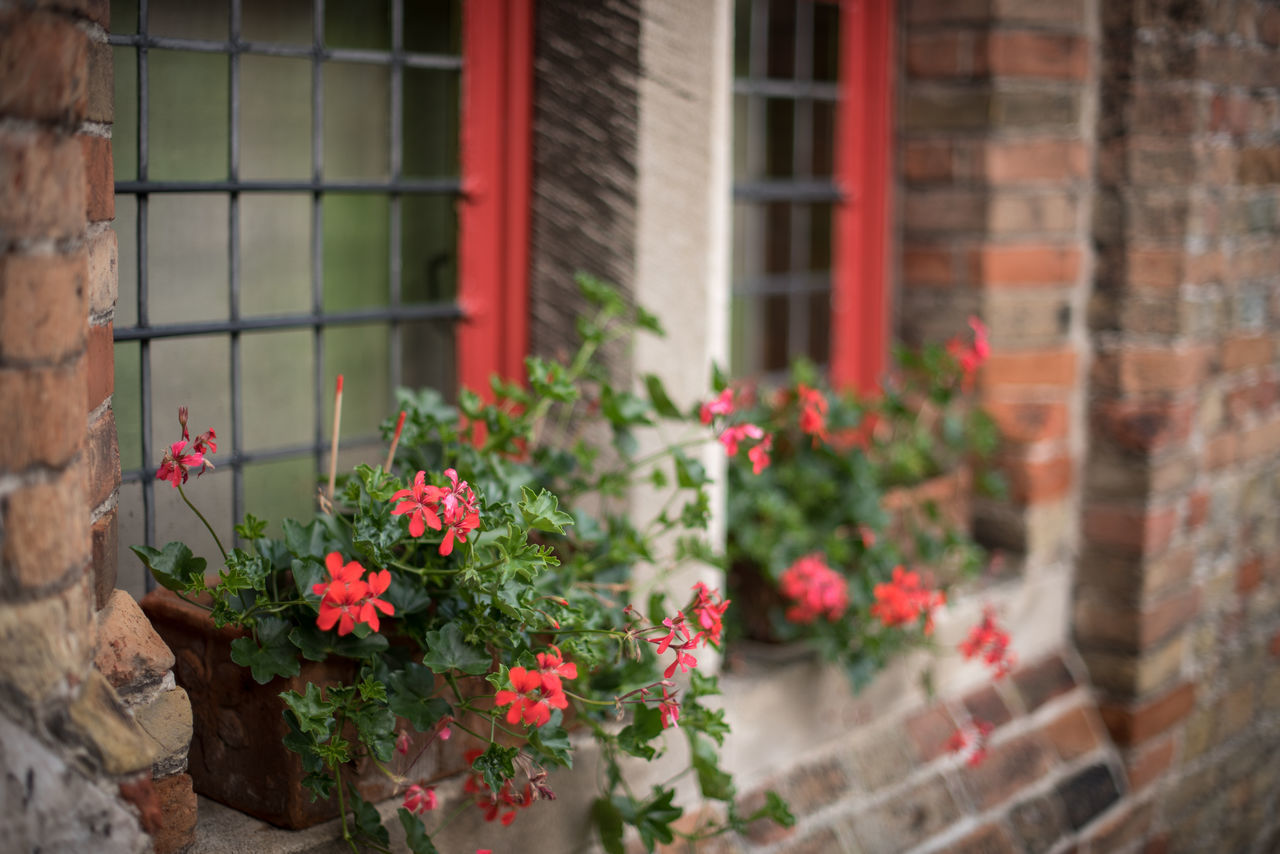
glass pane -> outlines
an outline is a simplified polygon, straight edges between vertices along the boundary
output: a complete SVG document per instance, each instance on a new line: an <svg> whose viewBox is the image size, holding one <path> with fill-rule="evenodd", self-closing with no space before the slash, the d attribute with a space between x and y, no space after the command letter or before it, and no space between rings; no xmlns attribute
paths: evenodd
<svg viewBox="0 0 1280 854"><path fill-rule="evenodd" d="M167 542L180 540L186 542L196 556L205 558L209 562L208 570L213 573L220 565L217 546L208 531L183 502L176 489L166 482L157 482L154 487L157 546L162 547ZM193 475L184 487L187 496L200 510L225 546L229 547L232 541L232 477L230 467L223 469L210 470L198 478Z"/></svg>
<svg viewBox="0 0 1280 854"><path fill-rule="evenodd" d="M155 459L147 462L148 466L158 466L163 449L181 437L181 429L177 420L178 406L189 406L189 430L193 436L211 428L217 432L221 451L212 458L216 464L231 446L230 393L230 348L227 336L197 336L185 338L162 339L151 342L151 387L152 446Z"/></svg>
<svg viewBox="0 0 1280 854"><path fill-rule="evenodd" d="M312 173L311 146L311 62L307 60L248 55L241 56L241 86L240 107L241 129L240 172L244 179L308 179Z"/></svg>
<svg viewBox="0 0 1280 854"><path fill-rule="evenodd" d="M793 101L786 99L770 98L765 101L766 138L765 143L765 171L767 176L776 178L792 176L794 171L793 164L793 137L795 117L795 106Z"/></svg>
<svg viewBox="0 0 1280 854"><path fill-rule="evenodd" d="M150 197L148 212L148 278L150 323L172 323L226 319L229 310L228 223L228 197L221 194L157 194Z"/></svg>
<svg viewBox="0 0 1280 854"><path fill-rule="evenodd" d="M765 220L763 231L765 237L764 272L770 273L783 272L791 269L790 251L791 247L790 235L791 229L791 204L784 202L771 202L762 207Z"/></svg>
<svg viewBox="0 0 1280 854"><path fill-rule="evenodd" d="M391 48L391 12L389 0L325 0L325 43L330 47L378 49L387 50Z"/></svg>
<svg viewBox="0 0 1280 854"><path fill-rule="evenodd" d="M228 0L202 0L198 3L193 3L188 0L150 0L148 30L153 35L183 38L224 41L229 38L229 9Z"/></svg>
<svg viewBox="0 0 1280 854"><path fill-rule="evenodd" d="M268 2L253 0L242 4L241 32L244 39L248 41L312 44L314 31L312 14L313 0L272 0Z"/></svg>
<svg viewBox="0 0 1280 854"><path fill-rule="evenodd" d="M785 370L789 367L791 352L788 332L790 316L789 296L781 295L769 295L761 298L762 310L759 338L754 344L762 353L761 370L768 372Z"/></svg>
<svg viewBox="0 0 1280 854"><path fill-rule="evenodd" d="M310 195L258 194L240 195L241 311L244 316L308 313L311 306L311 199Z"/></svg>
<svg viewBox="0 0 1280 854"><path fill-rule="evenodd" d="M815 101L812 105L812 150L811 173L817 177L829 177L833 176L836 126L836 111L835 104L831 102Z"/></svg>
<svg viewBox="0 0 1280 854"><path fill-rule="evenodd" d="M830 203L810 204L809 263L808 269L818 271L830 269L832 264L832 223L833 207Z"/></svg>
<svg viewBox="0 0 1280 854"><path fill-rule="evenodd" d="M228 122L228 57L224 55L158 50L149 51L148 84L150 88L149 123L149 176L154 179L218 180L227 178L229 137Z"/></svg>
<svg viewBox="0 0 1280 854"><path fill-rule="evenodd" d="M327 63L323 69L324 103L323 123L324 175L330 179L387 179L389 175L389 128L390 72L388 67L363 64L341 63Z"/></svg>
<svg viewBox="0 0 1280 854"><path fill-rule="evenodd" d="M431 387L439 390L449 400L453 400L456 393L456 375L454 325L447 321L429 321L404 324L401 333L402 355L402 383L409 388Z"/></svg>
<svg viewBox="0 0 1280 854"><path fill-rule="evenodd" d="M135 195L118 194L115 199L115 218L113 227L117 234L118 248L118 289L114 323L117 328L137 325L137 203Z"/></svg>
<svg viewBox="0 0 1280 854"><path fill-rule="evenodd" d="M329 312L388 305L389 296L389 199L381 195L329 194L324 198L323 233L324 309Z"/></svg>
<svg viewBox="0 0 1280 854"><path fill-rule="evenodd" d="M116 586L127 591L138 600L144 595L147 572L139 558L130 550L130 546L145 544L145 534L142 485L138 483L128 483L120 485L117 505L118 533L118 543L117 560L118 572Z"/></svg>
<svg viewBox="0 0 1280 854"><path fill-rule="evenodd" d="M138 0L110 0L110 32L118 34L132 34L137 32L138 24Z"/></svg>
<svg viewBox="0 0 1280 854"><path fill-rule="evenodd" d="M114 176L117 181L135 180L137 176L137 50L133 47L116 46L112 48L112 58L114 69L114 123L112 127L112 145Z"/></svg>
<svg viewBox="0 0 1280 854"><path fill-rule="evenodd" d="M404 73L404 117L402 138L403 146L403 174L412 177L434 177L455 176L459 175L459 94L460 78L457 72L425 69L405 68Z"/></svg>
<svg viewBox="0 0 1280 854"><path fill-rule="evenodd" d="M734 29L734 77L747 77L750 73L750 28L752 1L748 0L738 0L735 4Z"/></svg>
<svg viewBox="0 0 1280 854"><path fill-rule="evenodd" d="M734 107L733 114L733 177L734 181L744 181L755 177L749 167L749 113L748 108L750 100L749 96L736 94L733 98Z"/></svg>
<svg viewBox="0 0 1280 854"><path fill-rule="evenodd" d="M324 436L331 437L333 410L332 392L338 374L344 374L344 397L340 430L341 440L364 436L376 435L378 425L390 412L391 406L389 369L390 359L389 331L385 325L365 325L326 328L322 333L325 364L325 386L327 398L325 410Z"/></svg>
<svg viewBox="0 0 1280 854"><path fill-rule="evenodd" d="M314 436L314 405L313 401L314 361L313 333L307 330L248 334L241 336L242 406L243 435L241 445L247 452L310 443Z"/></svg>
<svg viewBox="0 0 1280 854"><path fill-rule="evenodd" d="M834 2L819 2L814 4L814 59L812 73L815 80L824 81L837 81L839 74L839 5Z"/></svg>
<svg viewBox="0 0 1280 854"><path fill-rule="evenodd" d="M130 471L143 466L141 423L141 347L138 341L127 341L114 343L114 390L112 406L117 426L121 471Z"/></svg>
<svg viewBox="0 0 1280 854"><path fill-rule="evenodd" d="M317 479L315 459L307 456L277 461L245 464L243 471L243 491L246 511L269 521L268 535L282 536L281 520L285 518L304 520L310 518L314 510Z"/></svg>
<svg viewBox="0 0 1280 854"><path fill-rule="evenodd" d="M406 51L456 55L460 53L461 9L459 0L406 0L404 7L404 47Z"/></svg>
<svg viewBox="0 0 1280 854"><path fill-rule="evenodd" d="M735 295L731 301L731 355L732 375L737 376L748 376L758 373L760 369L760 354L761 326L759 297Z"/></svg>
<svg viewBox="0 0 1280 854"><path fill-rule="evenodd" d="M831 301L829 291L809 294L809 344L808 357L820 366L830 361L830 345L831 318L830 305Z"/></svg>
<svg viewBox="0 0 1280 854"><path fill-rule="evenodd" d="M795 78L795 72L796 7L794 2L771 2L769 6L768 52L767 73L770 78Z"/></svg>
<svg viewBox="0 0 1280 854"><path fill-rule="evenodd" d="M401 255L402 259L402 302L410 303L451 301L456 296L457 262L457 218L454 198L445 196L405 196L401 203L402 227Z"/></svg>

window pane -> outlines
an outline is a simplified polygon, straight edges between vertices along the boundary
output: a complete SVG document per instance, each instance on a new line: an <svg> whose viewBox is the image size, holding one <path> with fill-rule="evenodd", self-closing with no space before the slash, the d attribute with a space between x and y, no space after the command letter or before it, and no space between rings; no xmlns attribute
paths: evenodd
<svg viewBox="0 0 1280 854"><path fill-rule="evenodd" d="M324 309L330 312L387 305L389 300L389 200L382 195L328 194L324 198L323 233Z"/></svg>
<svg viewBox="0 0 1280 854"><path fill-rule="evenodd" d="M389 0L325 0L325 43L331 47L376 49L387 50L391 48L391 13Z"/></svg>
<svg viewBox="0 0 1280 854"><path fill-rule="evenodd" d="M406 323L401 331L402 357L402 385L413 388L430 387L437 389L449 400L453 400L456 394L456 375L454 323L446 321Z"/></svg>
<svg viewBox="0 0 1280 854"><path fill-rule="evenodd" d="M148 212L148 264L149 318L151 323L173 323L225 319L229 313L228 218L228 198L220 194L157 194L150 197Z"/></svg>
<svg viewBox="0 0 1280 854"><path fill-rule="evenodd" d="M405 110L403 126L403 174L412 177L434 177L457 176L459 172L459 73L451 71L405 68L403 81Z"/></svg>
<svg viewBox="0 0 1280 854"><path fill-rule="evenodd" d="M256 451L308 443L314 438L314 357L313 336L310 330L247 334L241 337L242 395L241 415L244 433L240 445L247 451Z"/></svg>
<svg viewBox="0 0 1280 854"><path fill-rule="evenodd" d="M809 256L808 270L818 271L830 270L832 265L833 204L828 203L810 205Z"/></svg>
<svg viewBox="0 0 1280 854"><path fill-rule="evenodd" d="M750 75L750 45L751 33L750 28L752 4L751 0L738 0L735 4L734 29L734 76L739 77L746 77Z"/></svg>
<svg viewBox="0 0 1280 854"><path fill-rule="evenodd" d="M795 78L796 6L794 2L770 2L769 7L767 62L768 76L774 78Z"/></svg>
<svg viewBox="0 0 1280 854"><path fill-rule="evenodd" d="M120 34L132 34L137 32L138 26L138 0L110 0L110 32Z"/></svg>
<svg viewBox="0 0 1280 854"><path fill-rule="evenodd" d="M311 195L260 194L240 195L241 313L245 316L308 313L311 308Z"/></svg>
<svg viewBox="0 0 1280 854"><path fill-rule="evenodd" d="M307 520L314 512L317 480L315 459L310 456L276 461L245 464L243 471L243 493L246 512L269 521L268 535L282 536L281 519L288 518Z"/></svg>
<svg viewBox="0 0 1280 854"><path fill-rule="evenodd" d="M344 442L351 438L374 435L380 422L389 414L391 406L389 365L390 361L390 335L386 326L373 324L327 328L322 334L324 351L327 398L325 412L324 435L330 438L332 429L332 394L338 373L345 376L340 438Z"/></svg>
<svg viewBox="0 0 1280 854"><path fill-rule="evenodd" d="M815 101L812 104L812 152L811 171L814 176L829 177L833 176L836 127L836 106L833 102Z"/></svg>
<svg viewBox="0 0 1280 854"><path fill-rule="evenodd" d="M790 318L790 299L783 295L770 295L762 298L761 326L759 332L760 340L756 345L762 351L763 357L760 369L767 372L786 370L789 366L791 353L791 344L788 333Z"/></svg>
<svg viewBox="0 0 1280 854"><path fill-rule="evenodd" d="M837 81L839 73L839 4L834 2L819 2L814 4L814 46L813 79L821 81Z"/></svg>
<svg viewBox="0 0 1280 854"><path fill-rule="evenodd" d="M118 532L117 560L118 572L116 584L139 600L145 594L147 572L140 560L131 550L129 546L145 544L145 532L142 485L138 483L124 483L119 488L117 508Z"/></svg>
<svg viewBox="0 0 1280 854"><path fill-rule="evenodd" d="M137 178L137 53L134 47L117 46L112 48L112 60L114 67L114 123L112 127L112 148L114 175L116 181L131 181Z"/></svg>
<svg viewBox="0 0 1280 854"><path fill-rule="evenodd" d="M770 98L765 101L766 140L765 145L765 171L767 176L773 178L791 177L794 173L793 160L794 143L795 103L786 99Z"/></svg>
<svg viewBox="0 0 1280 854"><path fill-rule="evenodd" d="M178 406L189 406L189 430L193 436L213 427L219 437L219 447L231 445L230 394L230 340L224 336L213 335L154 340L150 345L152 446L156 459L145 462L148 467L158 466L163 449L181 437L181 429L177 420ZM220 457L214 455L215 464Z"/></svg>
<svg viewBox="0 0 1280 854"><path fill-rule="evenodd" d="M118 248L118 290L114 323L117 328L137 325L137 208L136 195L118 194L115 200L115 218L113 227L117 234Z"/></svg>
<svg viewBox="0 0 1280 854"><path fill-rule="evenodd" d="M184 541L197 556L206 558L212 568L220 566L217 546L208 532L182 500L177 491L169 483L157 482L154 487L155 501L156 539L160 547L171 541ZM225 546L229 546L232 541L232 478L230 470L217 469L208 471L197 479L194 474L184 489L188 497L200 510Z"/></svg>
<svg viewBox="0 0 1280 854"><path fill-rule="evenodd" d="M141 380L140 343L135 341L114 343L114 389L112 405L117 427L121 469L126 472L143 466L141 420Z"/></svg>
<svg viewBox="0 0 1280 854"><path fill-rule="evenodd" d="M807 357L818 364L825 364L830 360L831 342L831 299L829 290L809 294L809 345Z"/></svg>
<svg viewBox="0 0 1280 854"><path fill-rule="evenodd" d="M323 66L324 97L323 169L326 179L387 179L389 175L389 135L390 69L384 66L348 63L330 63Z"/></svg>
<svg viewBox="0 0 1280 854"><path fill-rule="evenodd" d="M229 9L228 0L201 0L197 4L186 0L150 0L148 30L153 35L204 40L225 41L229 36Z"/></svg>
<svg viewBox="0 0 1280 854"><path fill-rule="evenodd" d="M241 29L243 38L248 41L310 44L313 40L312 0L273 0L266 2L251 0L242 4L242 13Z"/></svg>
<svg viewBox="0 0 1280 854"><path fill-rule="evenodd" d="M404 7L404 47L406 51L456 55L460 54L461 11L459 0L406 0Z"/></svg>
<svg viewBox="0 0 1280 854"><path fill-rule="evenodd" d="M222 55L160 50L150 50L149 55L149 178L157 179L219 180L227 178L229 136L228 123L228 56Z"/></svg>
<svg viewBox="0 0 1280 854"><path fill-rule="evenodd" d="M402 301L406 303L441 302L452 300L456 294L457 262L457 221L455 199L445 196L405 196L401 203L402 227L401 257L402 261Z"/></svg>
<svg viewBox="0 0 1280 854"><path fill-rule="evenodd" d="M306 60L250 55L242 55L241 60L241 81L240 110L241 126L240 172L243 179L307 179L312 175L311 144L311 62Z"/></svg>

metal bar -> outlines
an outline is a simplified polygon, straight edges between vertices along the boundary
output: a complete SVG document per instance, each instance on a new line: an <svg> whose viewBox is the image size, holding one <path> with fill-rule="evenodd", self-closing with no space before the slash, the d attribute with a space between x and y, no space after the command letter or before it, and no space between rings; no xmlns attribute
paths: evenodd
<svg viewBox="0 0 1280 854"><path fill-rule="evenodd" d="M811 178L812 128L812 100L792 100L792 150L791 175L798 179ZM792 73L795 80L808 81L812 75L813 8L810 2L798 2L795 7L795 28ZM793 288L788 296L788 355L790 360L801 354L810 355L810 295ZM794 202L790 205L788 270L792 276L808 271L808 251L811 221L809 205Z"/></svg>
<svg viewBox="0 0 1280 854"><path fill-rule="evenodd" d="M359 192L461 195L461 180L457 178L372 180L321 180L318 175L314 180L196 181L185 180L173 181L122 181L116 183L116 192L120 194L142 193L259 192Z"/></svg>
<svg viewBox="0 0 1280 854"><path fill-rule="evenodd" d="M429 320L461 320L465 314L457 303L436 303L432 304L410 304L397 307L375 308L338 312L239 318L228 321L213 321L125 327L117 328L114 335L116 341L149 340L189 336L234 333L250 331L268 331L381 322Z"/></svg>
<svg viewBox="0 0 1280 854"><path fill-rule="evenodd" d="M310 58L320 61L353 62L365 64L394 65L433 70L456 71L462 69L462 58L458 56L413 52L339 48L328 48L318 45L310 47L262 42L243 42L235 38L225 41L154 36L140 34L108 34L108 41L110 45L204 53L231 54L250 54L289 58Z"/></svg>
<svg viewBox="0 0 1280 854"><path fill-rule="evenodd" d="M146 44L137 47L138 91L138 153L137 174L140 181L146 181L149 173L149 64ZM148 197L144 194L138 196L136 229L137 249L137 316L139 325L149 323L148 300ZM141 341L139 350L142 458L144 468L154 464L152 434L150 350L149 342ZM156 545L156 518L154 479L144 478L142 484L144 543L149 546ZM148 0L138 0L138 31L145 36L148 27L149 9ZM148 592L155 588L156 582L150 573L144 573L144 589Z"/></svg>
<svg viewBox="0 0 1280 854"><path fill-rule="evenodd" d="M399 181L402 175L403 163L403 65L394 61L390 70L390 109L389 160L391 181ZM393 310L400 306L402 282L401 248L402 220L401 197L393 192L389 200L389 301ZM403 355L402 328L394 317L390 324L390 398L402 383ZM392 55L402 52L404 33L404 15L403 0L392 0Z"/></svg>
<svg viewBox="0 0 1280 854"><path fill-rule="evenodd" d="M827 180L799 180L775 179L771 180L748 181L735 183L733 187L733 197L735 201L760 202L839 202L843 198L840 189L834 182Z"/></svg>
<svg viewBox="0 0 1280 854"><path fill-rule="evenodd" d="M230 330L230 368L231 446L233 463L231 467L232 487L232 520L233 526L244 516L244 488L242 467L234 462L243 444L243 420L241 339L240 330ZM240 244L240 195L233 190L229 195L228 267L229 271L229 318L233 324L240 320L241 259ZM240 160L240 63L238 54L233 51L229 57L230 88L229 107L229 178L232 183L238 183ZM240 40L242 0L230 0L230 39L233 44ZM239 538L232 530L233 545L239 545Z"/></svg>
<svg viewBox="0 0 1280 854"><path fill-rule="evenodd" d="M836 102L839 98L839 89L837 84L817 81L751 77L749 78L736 78L733 83L733 93L776 98L799 99Z"/></svg>
<svg viewBox="0 0 1280 854"><path fill-rule="evenodd" d="M314 453L328 451L328 442L317 445L303 444L267 450L235 453L226 460L218 460L218 468L233 467L236 471L249 464L271 462L308 456ZM345 449L359 449L365 447L377 447L385 444L381 435L369 435L345 440L343 444ZM122 483L144 482L154 479L154 470L149 468L141 468L122 472Z"/></svg>
<svg viewBox="0 0 1280 854"><path fill-rule="evenodd" d="M320 53L324 43L324 0L313 0L313 45L315 52L312 62L312 124L313 184L322 185L323 167L323 68ZM323 430L325 402L323 329L318 323L313 329L313 436L315 469L317 476L324 471L323 449ZM315 189L312 199L312 314L318 317L323 315L323 209L322 190Z"/></svg>
<svg viewBox="0 0 1280 854"><path fill-rule="evenodd" d="M793 272L754 275L743 278L732 283L732 292L734 296L765 296L784 295L794 292L808 294L830 291L831 274L826 271L811 271L797 274Z"/></svg>

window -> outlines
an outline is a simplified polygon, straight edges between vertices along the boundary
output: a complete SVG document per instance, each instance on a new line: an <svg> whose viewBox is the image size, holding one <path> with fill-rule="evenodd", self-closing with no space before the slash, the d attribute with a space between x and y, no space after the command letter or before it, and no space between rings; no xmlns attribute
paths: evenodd
<svg viewBox="0 0 1280 854"><path fill-rule="evenodd" d="M733 371L739 375L775 375L785 371L792 360L803 355L828 369L836 383L873 386L883 363L885 335L885 241L887 218L890 0L737 0L735 8L734 87L734 219L731 342Z"/></svg>
<svg viewBox="0 0 1280 854"><path fill-rule="evenodd" d="M127 545L182 537L190 518L174 491L152 480L160 454L177 437L176 406L189 404L193 433L213 425L219 434L218 468L200 478L199 505L222 536L248 511L274 520L311 512L318 475L327 471L335 377L345 374L339 465L380 458L377 423L390 412L395 386L432 386L448 396L495 369L511 372L524 354L523 298L529 43L528 3L517 0L266 0L187 3L175 0L112 4L116 118L114 136L121 285L116 317L116 413L124 475L120 495L121 585L140 593L143 581Z"/></svg>

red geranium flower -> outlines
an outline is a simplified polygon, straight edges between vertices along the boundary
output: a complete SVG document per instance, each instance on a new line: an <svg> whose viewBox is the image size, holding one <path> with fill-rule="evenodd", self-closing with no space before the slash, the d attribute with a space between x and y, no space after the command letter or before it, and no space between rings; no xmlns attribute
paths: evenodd
<svg viewBox="0 0 1280 854"><path fill-rule="evenodd" d="M441 490L440 500L443 520L446 530L445 536L439 548L439 554L447 556L452 552L454 538L462 542L466 542L466 534L478 527L479 519L476 496L466 481L460 481L456 470L449 468L444 473L452 485L448 490Z"/></svg>
<svg viewBox="0 0 1280 854"><path fill-rule="evenodd" d="M726 387L714 400L703 404L700 408L700 420L705 425L710 425L715 415L730 415L734 410L733 390Z"/></svg>
<svg viewBox="0 0 1280 854"><path fill-rule="evenodd" d="M403 807L411 813L419 815L437 808L438 800L434 787L426 787L416 784L411 786L406 790L403 801Z"/></svg>
<svg viewBox="0 0 1280 854"><path fill-rule="evenodd" d="M400 502L392 511L392 515L410 514L409 534L416 538L423 535L427 527L437 530L441 529L438 505L444 491L438 487L425 483L425 471L419 471L416 475L412 487L395 492L391 500Z"/></svg>
<svg viewBox="0 0 1280 854"><path fill-rule="evenodd" d="M847 581L842 575L829 567L820 555L815 554L800 558L782 574L779 587L782 593L795 603L786 612L786 619L802 624L811 623L824 616L831 623L841 618L849 604Z"/></svg>
<svg viewBox="0 0 1280 854"><path fill-rule="evenodd" d="M828 409L828 402L821 392L804 384L799 384L797 388L797 399L801 407L799 422L801 431L816 438L825 437L825 419Z"/></svg>
<svg viewBox="0 0 1280 854"><path fill-rule="evenodd" d="M334 551L326 555L326 565L331 581L314 584L311 592L321 596L317 626L326 632L337 624L339 636L351 633L358 622L368 624L372 630L378 631L380 627L378 612L394 615L394 605L376 597L388 588L391 574L386 570L370 573L369 581L361 580L366 568L354 560L343 564L341 553Z"/></svg>
<svg viewBox="0 0 1280 854"><path fill-rule="evenodd" d="M697 597L691 609L696 617L701 630L698 634L699 638L704 638L714 646L718 646L723 628L722 623L722 618L730 602L729 600L715 601L719 594L719 590L709 589L703 582L698 582L693 586Z"/></svg>
<svg viewBox="0 0 1280 854"><path fill-rule="evenodd" d="M893 570L891 582L878 584L874 589L876 602L871 609L872 615L878 617L886 627L907 625L914 622L919 616L924 615L924 632L927 636L933 632L933 610L945 603L945 594L923 586L918 573L904 571L900 565Z"/></svg>
<svg viewBox="0 0 1280 854"><path fill-rule="evenodd" d="M550 720L552 707L562 709L567 708L567 700L560 685L559 677L553 674L546 674L521 667L512 667L508 674L513 690L499 690L494 701L497 706L511 705L506 716L507 722L514 725L521 722L541 727Z"/></svg>
<svg viewBox="0 0 1280 854"><path fill-rule="evenodd" d="M1010 639L1009 633L998 626L994 609L988 605L984 610L984 616L980 623L972 628L969 635L957 648L967 660L981 654L985 662L994 669L993 679L1001 679L1012 670L1016 659L1009 649Z"/></svg>
<svg viewBox="0 0 1280 854"><path fill-rule="evenodd" d="M662 698L659 705L659 711L663 728L678 727L678 722L680 711L680 707L674 695L669 695L666 684L662 686Z"/></svg>

